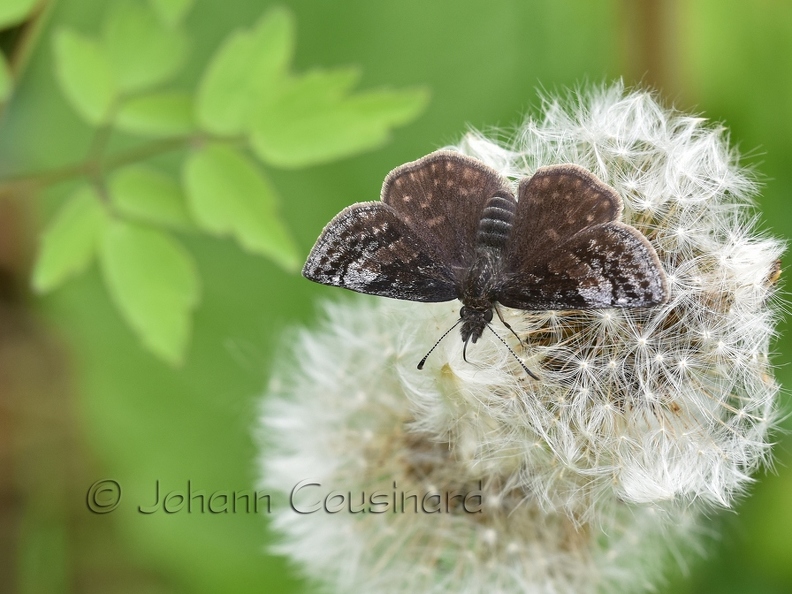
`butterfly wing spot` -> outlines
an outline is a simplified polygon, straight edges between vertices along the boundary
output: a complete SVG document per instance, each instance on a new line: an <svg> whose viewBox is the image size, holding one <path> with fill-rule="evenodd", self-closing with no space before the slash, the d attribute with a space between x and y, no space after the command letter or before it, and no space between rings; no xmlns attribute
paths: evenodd
<svg viewBox="0 0 792 594"><path fill-rule="evenodd" d="M581 285L578 290L580 296L585 303L607 303L611 300L613 293L613 287L610 281L605 280L605 281L598 283L590 283L585 285Z"/></svg>
<svg viewBox="0 0 792 594"><path fill-rule="evenodd" d="M556 277L565 276L581 279L581 283L591 282L592 269L592 265L582 260L573 253L562 253L547 264L547 272Z"/></svg>
<svg viewBox="0 0 792 594"><path fill-rule="evenodd" d="M345 287L354 291L368 293L370 287L376 286L381 280L382 272L380 268L374 266L371 262L361 261L357 261L351 263L346 269L342 277L339 278L340 284Z"/></svg>
<svg viewBox="0 0 792 594"><path fill-rule="evenodd" d="M560 238L560 236L558 232L554 229L546 229L545 234L545 235L549 241L553 242L557 242Z"/></svg>
<svg viewBox="0 0 792 594"><path fill-rule="evenodd" d="M387 235L389 231L389 226L387 223L383 223L379 226L373 229L375 236L382 235Z"/></svg>
<svg viewBox="0 0 792 594"><path fill-rule="evenodd" d="M399 238L386 246L378 247L372 254L372 260L377 262L381 266L387 266L396 263L400 258L407 262L415 260L416 252L409 247L405 242L403 238Z"/></svg>
<svg viewBox="0 0 792 594"><path fill-rule="evenodd" d="M436 216L426 221L427 226L431 228L435 228L440 226L444 224L447 220L445 216Z"/></svg>

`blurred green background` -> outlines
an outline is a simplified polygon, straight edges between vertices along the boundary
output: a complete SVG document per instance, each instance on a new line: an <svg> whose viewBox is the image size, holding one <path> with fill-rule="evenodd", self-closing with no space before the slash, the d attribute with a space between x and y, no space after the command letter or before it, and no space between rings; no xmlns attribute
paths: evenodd
<svg viewBox="0 0 792 594"><path fill-rule="evenodd" d="M66 182L37 193L7 191L0 195L0 590L12 592L300 592L303 584L283 559L267 555L267 518L253 514L139 514L135 507L153 502L156 480L163 491L197 489L207 492L251 489L256 479L254 429L257 403L271 369L271 360L296 324L311 322L316 299L337 295L242 249L233 241L189 233L178 236L197 263L203 290L184 364L175 369L144 350L109 300L96 266L43 298L32 293L29 281L40 229L74 186ZM467 127L510 129L538 105L537 92L618 79L655 86L670 103L723 123L765 183L759 202L762 226L777 237L792 236L788 197L792 191L792 4L778 0L607 0L553 1L297 0L282 2L297 17L296 71L358 64L363 72L360 88L424 86L432 94L427 109L410 124L396 128L388 144L357 156L296 170L266 169L281 196L283 217L304 257L324 224L346 204L377 198L382 179L391 168L458 139ZM64 25L94 36L109 3L101 0L54 1L0 37L4 53L17 61L18 83L0 121L0 176L72 164L87 152L93 133L65 100L53 72L52 32ZM717 536L705 541L706 559L684 558L685 571L671 568L663 592L779 593L792 591L792 439L778 434L775 472L762 476L735 513L716 514L708 522ZM252 25L270 3L254 0L197 0L183 21L191 40L189 57L173 86L192 92L213 52L232 30ZM96 480L114 478L123 488L122 504L113 513L97 516L86 509L86 491ZM789 335L776 342L778 379L791 386ZM157 162L175 173L181 160L178 152ZM138 141L122 134L115 142L123 148Z"/></svg>

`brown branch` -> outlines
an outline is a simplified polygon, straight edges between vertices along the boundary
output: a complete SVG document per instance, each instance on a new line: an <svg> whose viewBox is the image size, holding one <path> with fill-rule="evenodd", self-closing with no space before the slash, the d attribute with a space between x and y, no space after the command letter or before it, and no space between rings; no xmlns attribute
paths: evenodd
<svg viewBox="0 0 792 594"><path fill-rule="evenodd" d="M667 97L675 97L678 93L678 86L677 17L678 6L675 0L623 0L622 5L624 20L622 24L623 69L630 84L641 83L657 90Z"/></svg>

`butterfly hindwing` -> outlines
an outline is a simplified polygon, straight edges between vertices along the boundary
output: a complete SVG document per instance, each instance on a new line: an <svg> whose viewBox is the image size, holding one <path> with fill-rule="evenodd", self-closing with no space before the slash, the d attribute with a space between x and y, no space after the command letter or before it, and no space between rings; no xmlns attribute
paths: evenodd
<svg viewBox="0 0 792 594"><path fill-rule="evenodd" d="M408 226L391 207L381 202L356 203L343 210L326 226L312 250L302 271L304 277L323 284L337 286L363 293L413 301L432 302L446 301L458 297L452 273L431 247Z"/></svg>
<svg viewBox="0 0 792 594"><path fill-rule="evenodd" d="M581 167L571 164L540 167L531 178L524 178L519 185L517 207L511 232L503 254L504 268L508 271L520 271L532 266L537 259L585 228L615 220L621 216L622 201L614 189L600 181L596 176Z"/></svg>
<svg viewBox="0 0 792 594"><path fill-rule="evenodd" d="M507 307L529 310L560 310L620 307L648 307L665 302L668 294L665 275L655 251L643 235L632 226L615 221L587 227L557 245L546 254L535 254L537 259L533 266L505 274L496 299Z"/></svg>
<svg viewBox="0 0 792 594"><path fill-rule="evenodd" d="M459 274L468 270L474 260L476 234L485 204L496 193L514 200L508 184L495 170L477 160L452 151L442 150L396 168L387 176L382 189L382 201L392 207L402 221L430 246L443 261Z"/></svg>

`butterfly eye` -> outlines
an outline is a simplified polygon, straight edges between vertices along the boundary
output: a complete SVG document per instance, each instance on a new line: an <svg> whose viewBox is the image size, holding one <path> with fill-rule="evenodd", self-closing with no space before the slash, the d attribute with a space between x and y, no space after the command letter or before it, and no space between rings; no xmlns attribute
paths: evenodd
<svg viewBox="0 0 792 594"><path fill-rule="evenodd" d="M487 323L493 320L493 312L490 308L490 310L487 310L484 315L484 318Z"/></svg>
<svg viewBox="0 0 792 594"><path fill-rule="evenodd" d="M460 310L460 316L461 318L465 318L467 314L467 307L463 306Z"/></svg>

